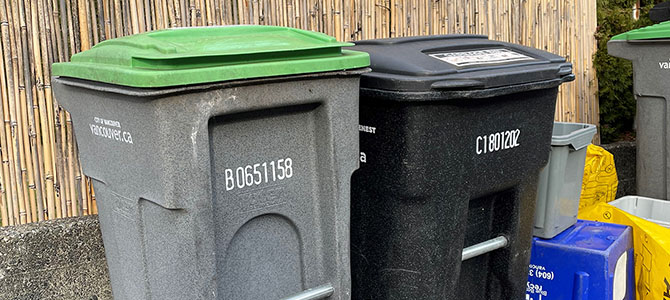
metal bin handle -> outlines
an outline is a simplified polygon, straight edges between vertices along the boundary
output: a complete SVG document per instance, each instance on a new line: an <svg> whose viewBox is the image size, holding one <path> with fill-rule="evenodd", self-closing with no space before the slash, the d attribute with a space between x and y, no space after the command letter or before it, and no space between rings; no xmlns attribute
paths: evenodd
<svg viewBox="0 0 670 300"><path fill-rule="evenodd" d="M324 299L332 295L335 289L330 284L326 284L318 287L308 289L299 293L298 294L281 299L282 300L315 300Z"/></svg>
<svg viewBox="0 0 670 300"><path fill-rule="evenodd" d="M508 243L508 239L504 236L500 236L493 239L488 240L484 242L470 246L462 250L462 261L464 261L477 256L496 250L502 248L506 247Z"/></svg>

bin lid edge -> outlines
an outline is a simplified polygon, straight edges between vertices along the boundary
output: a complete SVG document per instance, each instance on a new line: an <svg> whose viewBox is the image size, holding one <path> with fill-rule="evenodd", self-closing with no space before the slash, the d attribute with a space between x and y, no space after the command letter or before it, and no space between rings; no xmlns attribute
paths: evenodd
<svg viewBox="0 0 670 300"><path fill-rule="evenodd" d="M89 50L73 55L70 62L56 63L52 65L52 75L61 76L134 87L162 87L255 78L354 69L369 66L369 57L367 53L341 49L352 44L340 42L325 34L292 28L272 26L245 25L232 26L169 29L150 32L104 41Z"/></svg>
<svg viewBox="0 0 670 300"><path fill-rule="evenodd" d="M613 36L609 41L619 41L642 40L667 39L670 38L670 21L667 21L641 28L635 29Z"/></svg>

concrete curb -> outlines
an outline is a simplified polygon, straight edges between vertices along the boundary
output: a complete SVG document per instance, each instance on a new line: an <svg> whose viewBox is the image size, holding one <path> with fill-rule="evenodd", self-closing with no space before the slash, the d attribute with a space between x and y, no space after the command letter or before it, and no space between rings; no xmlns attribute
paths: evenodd
<svg viewBox="0 0 670 300"><path fill-rule="evenodd" d="M25 225L0 228L0 299L112 299L109 278L97 216L88 216L53 220Z"/></svg>

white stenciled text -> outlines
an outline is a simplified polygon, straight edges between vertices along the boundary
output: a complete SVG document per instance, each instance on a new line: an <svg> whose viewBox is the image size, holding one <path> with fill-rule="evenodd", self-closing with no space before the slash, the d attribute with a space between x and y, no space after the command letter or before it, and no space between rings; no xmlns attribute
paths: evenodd
<svg viewBox="0 0 670 300"><path fill-rule="evenodd" d="M476 154L480 155L483 154L489 153L515 148L520 146L519 141L520 132L519 128L514 130L511 130L478 136L476 138Z"/></svg>
<svg viewBox="0 0 670 300"><path fill-rule="evenodd" d="M224 170L226 192L235 189L241 189L247 187L251 187L274 182L286 180L294 175L293 162L292 158L287 158L274 161L264 162L246 165L235 168L228 168Z"/></svg>

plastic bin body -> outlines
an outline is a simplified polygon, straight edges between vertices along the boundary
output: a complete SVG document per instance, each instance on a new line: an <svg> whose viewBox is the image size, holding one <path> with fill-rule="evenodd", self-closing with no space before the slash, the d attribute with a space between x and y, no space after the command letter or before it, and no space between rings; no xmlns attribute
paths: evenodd
<svg viewBox="0 0 670 300"><path fill-rule="evenodd" d="M540 174L533 232L534 236L545 238L552 238L564 230L576 223L582 186L583 175L587 148L596 132L596 126L588 124L554 122L552 137L552 144L549 162Z"/></svg>
<svg viewBox="0 0 670 300"><path fill-rule="evenodd" d="M625 196L608 203L633 215L658 224L667 228L670 228L670 202L651 198L636 196Z"/></svg>
<svg viewBox="0 0 670 300"><path fill-rule="evenodd" d="M670 70L670 62L667 49L670 45L670 39L667 33L670 23L666 22L614 37L608 44L608 54L629 60L633 63L634 83L634 92L637 102L636 123L637 167L636 171L637 193L642 196L660 199L670 199L670 162L667 154L670 147L670 136L668 118L670 111L667 102L670 96L670 86L660 79L665 78Z"/></svg>
<svg viewBox="0 0 670 300"><path fill-rule="evenodd" d="M360 69L156 88L134 88L60 76L53 81L57 98L72 115L84 172L92 178L99 207L99 214L114 299L278 299L297 294L307 289L325 285L332 285L333 291L328 299L350 299L349 249L349 210L350 176L357 167L358 150L358 92Z"/></svg>
<svg viewBox="0 0 670 300"><path fill-rule="evenodd" d="M547 163L557 89L562 81L571 79L571 66L559 57L532 49L491 41L481 36L433 36L356 42L354 49L370 53L373 71L361 78L361 106L360 121L361 165L352 178L352 217L351 238L353 299L521 299L524 295L534 207L539 170ZM505 71L524 69L513 64L483 65L462 76L482 74L481 86L448 88L453 67L423 53L434 51L462 51L482 48L505 48L536 57L544 63L542 76L534 73L526 77L505 77ZM463 248L503 235L510 241L507 247L461 262ZM483 139L498 136L503 139L498 146L487 149ZM508 80L520 80L507 86ZM430 88L441 84L439 89Z"/></svg>
<svg viewBox="0 0 670 300"><path fill-rule="evenodd" d="M551 300L555 299L592 300L616 300L635 299L634 284L634 264L632 229L628 226L579 220L576 224L552 239L547 240L539 238L534 238L531 253L531 259L528 278L527 300Z"/></svg>

